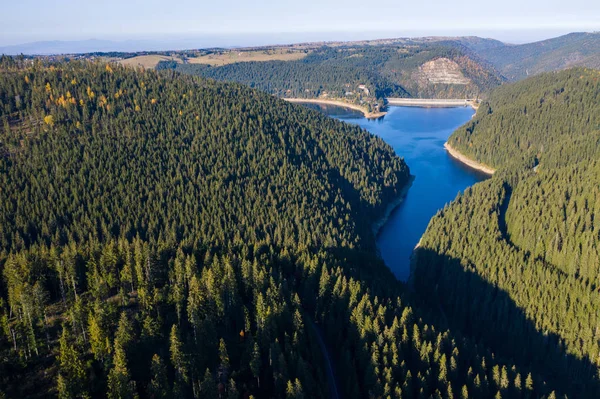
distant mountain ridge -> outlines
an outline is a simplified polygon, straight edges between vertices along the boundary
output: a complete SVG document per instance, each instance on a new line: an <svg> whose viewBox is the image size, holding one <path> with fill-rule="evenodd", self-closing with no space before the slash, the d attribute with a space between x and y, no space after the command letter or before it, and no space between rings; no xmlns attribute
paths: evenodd
<svg viewBox="0 0 600 399"><path fill-rule="evenodd" d="M129 41L123 42L119 42L107 40L89 39L90 40L68 41L61 41L57 40L51 41L40 41L22 44L0 47L0 54L15 55L23 54L30 55L42 55L67 54L97 52L120 51L130 51L138 49L136 45L140 45L140 42Z"/></svg>
<svg viewBox="0 0 600 399"><path fill-rule="evenodd" d="M270 61L233 63L221 66L204 64L191 56L184 62L161 62L156 67L160 69L174 69L180 72L223 81L235 81L285 98L314 98L343 99L348 102L365 105L377 110L382 104L385 97L442 98L476 98L505 81L494 68L474 52L458 42L424 38L407 42L400 39L371 42L348 43L343 46L333 43L309 48L307 56L295 61Z"/></svg>
<svg viewBox="0 0 600 399"><path fill-rule="evenodd" d="M544 72L563 69L576 66L581 66L593 68L600 68L600 33L577 32L554 38L537 42L518 45L508 45L486 48L474 49L480 56L488 61L498 69L508 80L517 80Z"/></svg>
<svg viewBox="0 0 600 399"><path fill-rule="evenodd" d="M72 41L62 41L58 40L48 41L40 41L15 45L5 46L0 46L0 54L13 55L41 55L84 54L102 52L150 52L191 49L196 48L206 48L218 46L225 47L232 47L234 40L226 40L222 38L210 37L191 37L180 40L173 39L155 40L147 39L119 41L98 39L91 39Z"/></svg>
<svg viewBox="0 0 600 399"><path fill-rule="evenodd" d="M196 37L192 36L180 39L175 38L127 40L122 41L99 39L90 39L71 41L54 40L50 41L42 41L6 46L0 46L0 54L13 55L47 55L80 54L103 52L141 52L164 51L219 47L227 48L232 47L240 47L246 43L243 38L210 36ZM257 36L253 40L264 45L269 44L271 39Z"/></svg>
<svg viewBox="0 0 600 399"><path fill-rule="evenodd" d="M457 36L449 37L437 36L349 41L317 41L283 45L274 44L267 46L259 44L287 40L291 44L294 38L288 36L274 37L257 37L252 39L257 45L253 47L232 45L235 41L233 37L189 37L182 39L167 38L156 40L136 40L118 41L93 39L74 41L43 41L0 47L0 54L15 55L21 54L32 55L77 54L108 53L129 53L128 58L133 53L146 52L183 52L187 49L208 49L221 48L252 49L256 50L274 48L302 48L314 51L324 47L335 48L344 51L352 47L359 48L368 53L372 48L400 47L407 46L449 48L459 52L467 58L453 59L460 65L462 73L470 76L474 69L476 76L486 71L481 78L487 82L478 82L475 86L487 90L504 80L517 81L536 74L578 66L587 67L596 69L600 68L600 32L575 32L561 36L536 42L516 45L505 43L496 39L473 36ZM408 87L413 94L419 92L419 96L429 96L439 92L440 88L423 87L418 81L420 75L397 76L398 65L388 64L389 70L383 74L385 78ZM349 67L359 67L360 62L356 63L344 62ZM490 77L485 74L499 78L498 82L490 82ZM465 94L461 91L451 90L455 95ZM430 60L424 58L420 65Z"/></svg>
<svg viewBox="0 0 600 399"><path fill-rule="evenodd" d="M577 66L600 69L600 34L580 32L538 42L519 45L508 44L497 40L473 36L463 37L432 37L387 39L344 42L313 43L299 46L311 52L306 58L292 62L280 62L245 64L234 63L224 67L200 65L193 61L170 65L181 72L195 74L223 81L235 81L259 88L279 96L311 98L321 96L343 98L352 97L352 101L362 102L364 98L355 98L355 87L366 86L377 99L392 96L431 98L484 98L496 87L507 81L517 81L532 75ZM374 105L378 103L371 98Z"/></svg>

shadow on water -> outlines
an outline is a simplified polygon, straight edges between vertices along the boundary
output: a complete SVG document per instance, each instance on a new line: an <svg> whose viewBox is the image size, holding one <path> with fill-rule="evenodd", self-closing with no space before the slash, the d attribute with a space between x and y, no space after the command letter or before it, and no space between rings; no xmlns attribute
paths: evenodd
<svg viewBox="0 0 600 399"><path fill-rule="evenodd" d="M514 364L522 370L530 370L535 379L545 381L549 391L555 390L559 393L567 394L569 398L600 398L600 386L597 377L597 368L587 357L581 358L568 353L561 339L557 334L539 331L535 325L515 303L507 292L481 278L478 274L462 266L459 260L429 249L419 248L415 250L415 268L411 277L411 282L420 307L433 316L433 320L441 323L440 327L470 338L476 342L482 342L494 352L497 360L509 364Z"/></svg>

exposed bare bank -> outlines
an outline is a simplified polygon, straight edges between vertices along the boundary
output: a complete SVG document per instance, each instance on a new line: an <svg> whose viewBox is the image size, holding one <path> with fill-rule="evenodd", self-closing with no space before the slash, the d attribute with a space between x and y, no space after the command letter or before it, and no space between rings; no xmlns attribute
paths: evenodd
<svg viewBox="0 0 600 399"><path fill-rule="evenodd" d="M465 156L453 148L446 142L444 145L444 147L452 157L472 168L480 171L487 174L492 175L496 170L490 167L469 158Z"/></svg>
<svg viewBox="0 0 600 399"><path fill-rule="evenodd" d="M362 112L367 119L378 119L386 115L386 112L370 112L364 107L354 104L338 100L311 99L289 98L283 98L283 100L293 103L313 103L318 104L333 105L347 108L355 110Z"/></svg>

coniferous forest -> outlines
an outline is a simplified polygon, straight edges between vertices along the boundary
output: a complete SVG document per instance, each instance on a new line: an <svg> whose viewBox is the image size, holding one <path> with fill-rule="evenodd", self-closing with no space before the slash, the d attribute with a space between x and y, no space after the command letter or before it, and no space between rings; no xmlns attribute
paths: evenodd
<svg viewBox="0 0 600 399"><path fill-rule="evenodd" d="M530 147L513 155L493 178L468 190L433 219L416 255L411 286L398 283L377 254L372 226L410 180L409 168L386 143L365 131L236 83L223 83L170 71L141 71L99 62L48 63L3 57L0 62L0 273L0 397L121 398L310 398L314 397L385 398L521 398L594 397L598 396L598 275L594 221L596 164L558 137L539 139L546 145L531 158L537 127L550 123L554 111L534 113ZM597 72L573 70L542 79L531 87L507 86L506 93L527 93L534 105L542 100L531 91L536 87L547 105L598 93ZM502 113L503 105L492 97L479 111L470 134L475 137L488 118ZM544 88L544 79L564 83L564 98ZM579 115L595 120L591 109L577 104ZM573 123L566 113L560 120L566 130ZM555 151L573 154L561 158Z"/></svg>
<svg viewBox="0 0 600 399"><path fill-rule="evenodd" d="M499 169L492 178L469 189L433 218L417 252L413 276L415 290L450 321L457 330L476 337L499 353L506 353L518 364L528 365L539 372L548 375L557 388L562 384L569 397L597 397L600 359L600 259L597 215L600 210L598 157L600 125L600 71L577 68L542 75L499 88L480 107L475 118L453 134L449 141L451 145L474 159Z"/></svg>
<svg viewBox="0 0 600 399"><path fill-rule="evenodd" d="M179 64L175 62L163 61L157 65L157 69L174 69L183 73L202 76L222 81L236 81L281 97L314 98L325 95L331 98L342 98L351 102L377 102L381 105L386 97L463 98L476 98L503 82L501 75L490 65L461 43L452 40L431 44L416 42L375 46L369 45L324 46L314 50L301 60L291 61L242 62L221 66L211 66L199 64ZM466 81L451 83L444 83L420 75L423 64L440 59L446 60L456 66L458 74ZM364 85L368 92L357 89L358 85Z"/></svg>

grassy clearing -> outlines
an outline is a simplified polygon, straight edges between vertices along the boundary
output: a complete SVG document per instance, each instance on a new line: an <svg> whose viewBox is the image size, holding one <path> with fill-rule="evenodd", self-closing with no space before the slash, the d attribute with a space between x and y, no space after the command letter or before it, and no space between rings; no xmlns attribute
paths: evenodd
<svg viewBox="0 0 600 399"><path fill-rule="evenodd" d="M286 49L271 49L269 50L237 51L227 51L209 54L193 58L188 58L188 63L201 64L206 64L214 66L219 66L239 62L262 61L260 62L277 60L284 61L289 61L298 60L303 58L308 54L302 51L293 51Z"/></svg>
<svg viewBox="0 0 600 399"><path fill-rule="evenodd" d="M123 65L136 67L140 66L144 68L154 68L161 61L169 61L173 60L179 63L183 62L179 58L161 55L143 55L125 59L117 61Z"/></svg>

